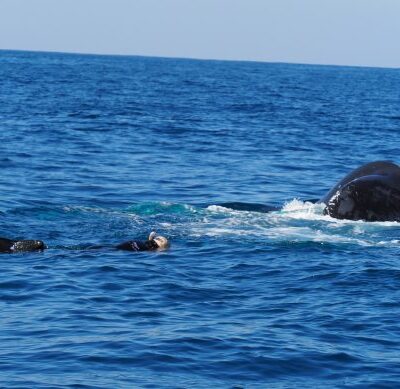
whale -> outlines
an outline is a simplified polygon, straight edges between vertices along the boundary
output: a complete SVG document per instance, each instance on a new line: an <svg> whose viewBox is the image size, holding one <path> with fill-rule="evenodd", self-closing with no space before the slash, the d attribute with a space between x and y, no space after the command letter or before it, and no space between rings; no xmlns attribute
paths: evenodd
<svg viewBox="0 0 400 389"><path fill-rule="evenodd" d="M391 161L375 161L363 165L351 171L330 189L320 199L305 200L314 203L324 204L323 214L338 219L373 221L393 221L400 222L400 167ZM279 210L282 208L261 204L234 202L226 202L217 204L234 210L266 213Z"/></svg>
<svg viewBox="0 0 400 389"><path fill-rule="evenodd" d="M364 165L350 172L324 195L318 202L327 205L324 209L323 213L337 219L373 221L400 221L400 167L392 162L388 161L375 161Z"/></svg>
<svg viewBox="0 0 400 389"><path fill-rule="evenodd" d="M40 240L14 240L6 238L0 238L0 253L15 253L24 252L43 251L46 247L45 243Z"/></svg>

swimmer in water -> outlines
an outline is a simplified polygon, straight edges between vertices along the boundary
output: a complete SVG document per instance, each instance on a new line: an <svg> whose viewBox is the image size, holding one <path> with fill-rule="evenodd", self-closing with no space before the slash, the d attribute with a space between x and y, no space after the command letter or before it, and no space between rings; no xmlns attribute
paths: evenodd
<svg viewBox="0 0 400 389"><path fill-rule="evenodd" d="M167 238L156 234L156 232L151 232L147 241L139 241L133 240L122 243L116 246L117 249L129 251L160 251L168 249L170 245ZM0 237L0 253L14 253L25 252L42 251L46 249L47 247L43 241L37 240L13 240Z"/></svg>
<svg viewBox="0 0 400 389"><path fill-rule="evenodd" d="M0 253L11 253L22 252L43 251L46 247L43 241L37 240L13 240L5 238L0 238Z"/></svg>
<svg viewBox="0 0 400 389"><path fill-rule="evenodd" d="M129 241L119 244L116 248L120 250L133 251L162 251L168 249L170 245L168 240L165 237L158 235L154 231L150 233L147 241L134 241L136 240Z"/></svg>

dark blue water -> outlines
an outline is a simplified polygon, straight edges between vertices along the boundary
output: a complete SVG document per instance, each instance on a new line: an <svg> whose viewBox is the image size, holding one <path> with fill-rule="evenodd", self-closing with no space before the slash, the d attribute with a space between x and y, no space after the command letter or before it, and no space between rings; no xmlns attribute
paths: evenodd
<svg viewBox="0 0 400 389"><path fill-rule="evenodd" d="M338 221L322 215L321 207L304 201L320 197L347 172L364 163L380 159L399 162L400 70L383 69L53 54L0 51L0 191L0 237L44 239L49 248L44 253L2 254L0 278L0 387L12 388L185 388L397 387L400 380L400 227L399 223L373 223ZM112 246L128 239L145 238L152 229L170 238L172 246L168 252L136 253L115 251ZM267 214L232 210L215 205L227 201L259 202L276 206L286 204L283 210Z"/></svg>

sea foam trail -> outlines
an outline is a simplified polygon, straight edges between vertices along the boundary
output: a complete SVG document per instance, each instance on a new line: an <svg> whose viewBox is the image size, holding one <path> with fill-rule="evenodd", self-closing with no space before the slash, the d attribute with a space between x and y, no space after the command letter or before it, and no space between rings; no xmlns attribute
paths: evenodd
<svg viewBox="0 0 400 389"><path fill-rule="evenodd" d="M263 213L243 211L238 211L215 205L210 206L206 209L207 217L198 225L194 225L191 231L197 236L219 237L223 236L230 237L238 236L242 238L257 239L264 243L287 242L312 242L336 244L347 244L363 246L375 246L379 245L392 246L398 246L397 232L400 225L396 222L370 222L335 219L323 214L324 204L316 204L294 199L284 204L281 211L273 211L269 213Z"/></svg>

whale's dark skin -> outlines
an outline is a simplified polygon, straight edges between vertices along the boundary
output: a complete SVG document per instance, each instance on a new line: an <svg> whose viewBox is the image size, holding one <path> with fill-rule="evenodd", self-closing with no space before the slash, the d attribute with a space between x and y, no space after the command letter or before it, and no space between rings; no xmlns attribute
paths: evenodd
<svg viewBox="0 0 400 389"><path fill-rule="evenodd" d="M362 166L354 170L346 176L327 193L319 202L326 204L324 214L339 219L375 221L400 221L400 167L393 163L385 161L377 161Z"/></svg>
<svg viewBox="0 0 400 389"><path fill-rule="evenodd" d="M43 251L46 247L43 241L37 240L13 240L5 238L0 238L0 253L13 253L22 252Z"/></svg>

